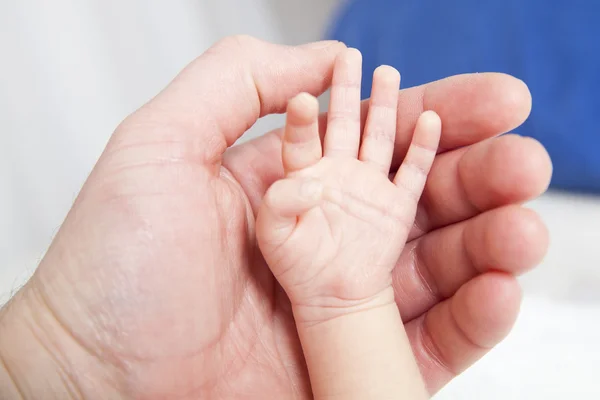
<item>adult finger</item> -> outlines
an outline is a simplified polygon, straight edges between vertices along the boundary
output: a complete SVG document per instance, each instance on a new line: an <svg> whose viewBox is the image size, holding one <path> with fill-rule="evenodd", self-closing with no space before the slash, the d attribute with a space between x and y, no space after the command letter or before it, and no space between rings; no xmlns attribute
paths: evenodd
<svg viewBox="0 0 600 400"><path fill-rule="evenodd" d="M442 302L418 319L412 321L405 325L414 354L430 393L434 394L482 357L491 349L505 338L512 328L517 317L521 299L520 287L513 275L496 272L491 272L480 276L464 285L453 297Z"/></svg>
<svg viewBox="0 0 600 400"><path fill-rule="evenodd" d="M182 154L198 163L219 164L222 153L230 146L261 116L284 111L289 99L301 92L319 95L329 86L334 62L337 55L345 46L338 42L320 42L298 47L276 45L246 36L234 36L220 41L182 71L169 86L148 104L128 119L114 137L111 146L125 147L131 144L152 143L175 144Z"/></svg>
<svg viewBox="0 0 600 400"><path fill-rule="evenodd" d="M454 295L460 287L479 275L492 271L499 271L514 275L523 273L537 265L545 255L549 244L548 230L539 216L534 211L514 205L496 209L482 214L472 219L437 230L407 244L393 273L393 281L397 300L403 320L407 321L419 316L441 301Z"/></svg>
<svg viewBox="0 0 600 400"><path fill-rule="evenodd" d="M516 135L507 135L477 143L468 147L438 155L430 173L419 207L415 225L408 239L413 239L435 229L457 222L465 220L482 212L501 206L529 201L545 192L549 184L552 172L551 160L542 145L534 139L521 137Z"/></svg>

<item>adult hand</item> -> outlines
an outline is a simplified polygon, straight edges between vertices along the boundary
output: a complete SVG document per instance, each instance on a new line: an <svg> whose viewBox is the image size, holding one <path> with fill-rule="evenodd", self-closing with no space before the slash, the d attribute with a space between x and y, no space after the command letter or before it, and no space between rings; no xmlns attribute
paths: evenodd
<svg viewBox="0 0 600 400"><path fill-rule="evenodd" d="M125 121L115 133L32 279L1 313L0 370L13 379L13 392L3 383L0 393L28 398L64 398L66 392L77 398L311 398L310 386L287 299L274 280L255 245L254 215L269 184L282 176L280 131L273 132L240 146L229 148L260 116L284 110L288 99L302 90L317 95L329 86L334 59L343 46L337 43L320 43L294 48L268 44L245 36L222 40L182 72L164 91ZM435 110L443 120L442 153L433 168L410 241L396 268L395 287L399 306L422 373L432 394L506 336L518 312L519 290L514 275L534 266L546 251L547 233L537 215L517 205L545 191L551 170L547 154L537 142L515 136L484 140L518 126L529 115L530 93L521 82L502 74L463 75L400 92L396 166L406 149L417 117L425 108Z"/></svg>

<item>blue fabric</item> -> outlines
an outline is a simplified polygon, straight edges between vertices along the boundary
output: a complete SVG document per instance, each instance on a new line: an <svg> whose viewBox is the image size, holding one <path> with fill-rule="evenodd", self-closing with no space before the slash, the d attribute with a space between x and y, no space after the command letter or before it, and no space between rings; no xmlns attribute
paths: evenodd
<svg viewBox="0 0 600 400"><path fill-rule="evenodd" d="M598 121L600 112L600 0L499 0L493 1L471 0L357 0L347 2L339 14L328 36L362 50L364 59L363 98L369 97L373 69L382 64L392 65L401 71L404 87L414 86L455 74L471 72L506 72L527 82L533 97L533 109L530 118L517 132L540 140L548 149L554 164L553 187L564 189L600 193L600 132Z"/></svg>

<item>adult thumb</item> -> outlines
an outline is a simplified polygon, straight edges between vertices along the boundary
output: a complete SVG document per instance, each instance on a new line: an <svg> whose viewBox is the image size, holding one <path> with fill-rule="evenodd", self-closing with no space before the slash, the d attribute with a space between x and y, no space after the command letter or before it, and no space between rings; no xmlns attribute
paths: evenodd
<svg viewBox="0 0 600 400"><path fill-rule="evenodd" d="M216 161L258 118L268 114L284 112L288 99L303 91L316 95L323 93L330 85L335 57L346 46L336 41L323 41L295 47L272 44L247 36L233 36L221 40L183 70L170 85L132 117L138 124L141 120L151 120L153 125L164 124L170 128L162 131L171 136L177 135L176 141L191 140L195 143L204 142L204 161ZM129 134L138 136L149 134L135 130ZM138 143L145 138L137 137L132 140ZM161 130L153 130L153 134L160 134Z"/></svg>

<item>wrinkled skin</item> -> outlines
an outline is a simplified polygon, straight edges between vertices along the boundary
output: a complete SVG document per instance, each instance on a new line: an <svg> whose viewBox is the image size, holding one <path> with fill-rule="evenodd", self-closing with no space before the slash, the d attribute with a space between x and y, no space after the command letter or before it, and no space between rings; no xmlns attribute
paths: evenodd
<svg viewBox="0 0 600 400"><path fill-rule="evenodd" d="M310 398L310 387L287 299L276 283L255 244L255 214L269 185L282 176L280 132L276 131L242 145L229 148L259 116L284 110L288 99L302 90L317 95L330 85L333 62L343 44L289 48L263 43L248 37L235 37L222 40L187 68L164 91L120 125L89 178L36 273L3 314L2 355L21 393L31 394L30 379L17 373L31 357L31 376L42 372L44 357L59 360L54 365L72 394L95 398L184 399L229 398ZM544 192L552 169L546 151L535 141L514 136L484 140L518 126L529 115L530 97L525 85L510 77L494 73L454 77L400 92L395 167L403 159L416 119L423 109L433 109L440 115L444 129L440 143L445 152L437 157L418 211L417 220L393 276L396 298L420 368L432 394L483 355L509 332L518 310L520 293L514 276L536 265L547 250L547 232L536 214L517 205ZM22 357L16 354L24 340L41 350ZM18 336L11 336L11 321L31 321Z"/></svg>

